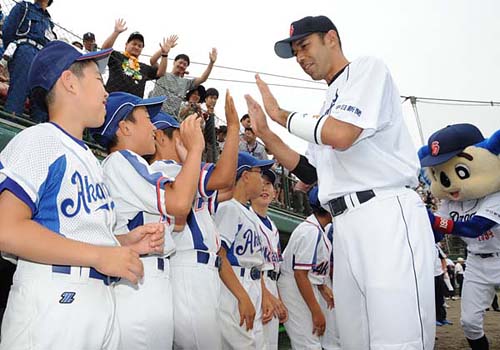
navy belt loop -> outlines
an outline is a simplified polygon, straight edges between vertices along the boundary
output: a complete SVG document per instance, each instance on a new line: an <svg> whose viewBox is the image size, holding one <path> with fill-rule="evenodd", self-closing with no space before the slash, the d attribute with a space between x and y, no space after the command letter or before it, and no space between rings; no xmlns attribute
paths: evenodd
<svg viewBox="0 0 500 350"><path fill-rule="evenodd" d="M157 266L158 270L163 271L164 271L164 268L165 262L163 258L157 258Z"/></svg>
<svg viewBox="0 0 500 350"><path fill-rule="evenodd" d="M89 267L89 278L98 279L104 282L105 285L108 286L113 283L117 282L121 279L119 277L115 277L109 276L103 274L91 267L90 269ZM67 274L71 274L71 266L65 265L52 265L52 272L56 273Z"/></svg>

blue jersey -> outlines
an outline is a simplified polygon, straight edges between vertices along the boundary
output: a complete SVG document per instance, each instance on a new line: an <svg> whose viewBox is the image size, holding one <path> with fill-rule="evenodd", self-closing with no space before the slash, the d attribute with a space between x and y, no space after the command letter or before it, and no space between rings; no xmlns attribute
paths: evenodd
<svg viewBox="0 0 500 350"><path fill-rule="evenodd" d="M112 246L119 245L111 232L115 219L114 204L104 183L102 168L90 149L80 140L74 138L54 123L44 123L29 128L16 135L0 154L0 189L10 191L27 205L31 210L33 220L56 233L71 239L97 245Z"/></svg>

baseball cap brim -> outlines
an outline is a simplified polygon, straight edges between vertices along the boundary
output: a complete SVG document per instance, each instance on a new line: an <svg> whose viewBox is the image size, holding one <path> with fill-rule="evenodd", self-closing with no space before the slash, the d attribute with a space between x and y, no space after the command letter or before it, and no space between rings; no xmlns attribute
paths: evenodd
<svg viewBox="0 0 500 350"><path fill-rule="evenodd" d="M179 129L180 128L180 124L179 123L175 118L168 114L164 112L161 111L158 113L153 117L151 117L151 121L154 126L159 130L163 130L171 128Z"/></svg>
<svg viewBox="0 0 500 350"><path fill-rule="evenodd" d="M75 60L75 61L79 61L94 60L97 64L100 72L102 75L105 71L111 52L112 54L113 48L108 48L110 49L106 49L98 51L91 52L84 54Z"/></svg>
<svg viewBox="0 0 500 350"><path fill-rule="evenodd" d="M432 167L446 162L457 155L463 151L463 149L458 149L460 150L455 150L452 152L441 154L437 156L428 155L424 157L420 160L421 167Z"/></svg>
<svg viewBox="0 0 500 350"><path fill-rule="evenodd" d="M294 57L294 55L292 49L292 42L306 37L313 33L304 33L302 34L293 36L282 40L275 43L274 49L276 54L280 57L283 58L290 58Z"/></svg>

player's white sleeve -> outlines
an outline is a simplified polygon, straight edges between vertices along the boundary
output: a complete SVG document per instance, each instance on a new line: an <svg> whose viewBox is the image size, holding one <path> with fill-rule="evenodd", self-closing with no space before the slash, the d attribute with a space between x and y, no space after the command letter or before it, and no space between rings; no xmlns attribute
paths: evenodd
<svg viewBox="0 0 500 350"><path fill-rule="evenodd" d="M372 135L378 130L382 129L391 122L390 117L390 113L380 113L382 108L386 108L388 102L392 101L392 94L398 91L394 87L390 73L384 63L379 59L372 57L365 57L358 60L354 63L346 67L345 73L347 81L345 85L338 94L335 104L329 114L337 119L359 127L364 130L356 141L357 142Z"/></svg>
<svg viewBox="0 0 500 350"><path fill-rule="evenodd" d="M240 214L239 210L236 206L232 201L225 201L227 202L220 203L216 212L214 219L217 228L220 234L222 241L228 246L226 247L231 247L235 239L236 235L239 230L240 226Z"/></svg>
<svg viewBox="0 0 500 350"><path fill-rule="evenodd" d="M25 203L32 210L32 215L36 212L39 201L42 196L47 193L57 191L57 182L62 180L67 166L66 162L67 160L64 154L62 145L58 138L45 127L45 128L40 125L26 129L14 137L0 154L0 192L4 190L8 190Z"/></svg>
<svg viewBox="0 0 500 350"><path fill-rule="evenodd" d="M493 221L500 225L500 192L496 192L486 197L481 204L479 209L475 215L483 217Z"/></svg>
<svg viewBox="0 0 500 350"><path fill-rule="evenodd" d="M129 151L123 150L112 153L103 163L106 183L115 202L125 203L129 206L135 208L139 211L168 216L168 211L165 202L165 193L164 188L166 184L174 181L173 178L161 172L155 172L143 158Z"/></svg>
<svg viewBox="0 0 500 350"><path fill-rule="evenodd" d="M297 228L300 231L295 233L299 235L295 241L292 251L292 266L294 270L310 270L317 264L317 247L321 239L321 232L315 227L311 225L302 225Z"/></svg>

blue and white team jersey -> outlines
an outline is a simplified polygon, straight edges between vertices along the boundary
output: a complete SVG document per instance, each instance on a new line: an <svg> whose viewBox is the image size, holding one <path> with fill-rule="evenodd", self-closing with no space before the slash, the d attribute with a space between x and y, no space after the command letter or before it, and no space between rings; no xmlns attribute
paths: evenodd
<svg viewBox="0 0 500 350"><path fill-rule="evenodd" d="M232 266L238 266L246 268L256 267L262 270L264 263L264 256L263 256L258 224L260 220L252 211L235 199L220 203L215 214L215 223L221 235L222 243L227 251L227 257Z"/></svg>
<svg viewBox="0 0 500 350"><path fill-rule="evenodd" d="M168 256L175 251L175 246L170 234L173 229L173 217L169 215L165 206L165 193L164 188L166 184L174 181L174 179L161 172L153 170L144 158L129 150L120 150L110 154L102 163L105 181L116 204L116 225L113 232L117 235L125 234L131 230L146 223L155 223L162 222L166 224L164 255Z"/></svg>
<svg viewBox="0 0 500 350"><path fill-rule="evenodd" d="M327 235L316 218L313 214L300 224L296 228L292 233L283 254L283 262L281 266L281 276L294 278L294 270L310 270L308 276L311 283L317 285L325 284L325 279L329 273L330 258L332 247Z"/></svg>
<svg viewBox="0 0 500 350"><path fill-rule="evenodd" d="M192 208L186 219L186 224L182 232L173 232L172 236L178 252L196 250L217 253L220 247L220 239L211 214L213 211L217 191L209 191L206 187L215 167L213 163L201 163L200 177L197 190ZM176 177L182 169L182 165L170 160L171 161L156 161L150 167L155 171L161 172L172 178Z"/></svg>
<svg viewBox="0 0 500 350"><path fill-rule="evenodd" d="M445 200L441 201L439 209L436 214L445 218L451 219L455 222L465 222L469 220L475 215L481 216L498 223L484 234L477 238L459 237L467 243L467 248L469 252L477 254L484 254L500 252L500 192L496 192L485 197L478 199L460 202Z"/></svg>
<svg viewBox="0 0 500 350"><path fill-rule="evenodd" d="M268 216L264 217L261 216L254 211L252 207L250 210L260 219L258 224L261 244L265 263L264 264L263 270L272 270L279 274L280 270L280 265L283 260L281 253L281 248L280 241L279 232L275 224Z"/></svg>
<svg viewBox="0 0 500 350"><path fill-rule="evenodd" d="M54 123L44 123L29 128L16 135L0 154L0 190L7 189L30 207L32 214L32 219L47 228L61 235L74 240L102 246L115 246L119 244L111 231L115 221L114 204L104 183L102 169L98 160L84 142L71 136Z"/></svg>

